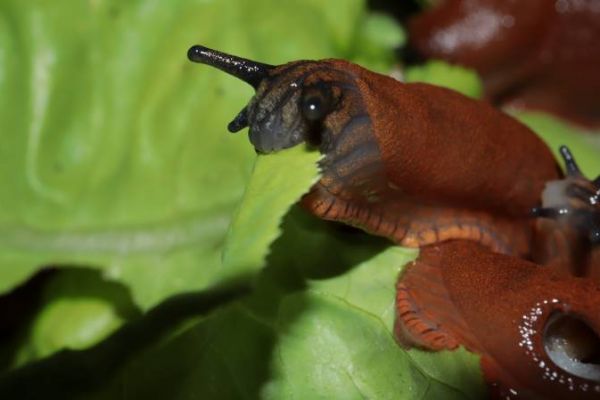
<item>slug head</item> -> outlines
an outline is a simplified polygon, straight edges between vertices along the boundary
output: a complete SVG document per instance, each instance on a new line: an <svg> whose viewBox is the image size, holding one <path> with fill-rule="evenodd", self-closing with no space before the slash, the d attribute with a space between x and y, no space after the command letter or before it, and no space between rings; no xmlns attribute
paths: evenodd
<svg viewBox="0 0 600 400"><path fill-rule="evenodd" d="M288 148L303 142L313 146L320 146L327 141L328 129L326 119L337 111L344 88L338 84L346 78L348 74L325 62L299 61L277 66L268 65L226 54L197 45L188 50L188 58L192 61L213 66L250 84L257 91L254 96L228 126L230 132L234 133L249 126L249 138L258 153L269 153Z"/></svg>
<svg viewBox="0 0 600 400"><path fill-rule="evenodd" d="M542 195L542 207L533 209L533 215L537 217L550 218L571 226L577 230L584 239L594 246L600 245L600 176L593 180L587 179L582 173L569 149L565 146L561 146L559 150L565 163L567 173L565 179L547 182L546 186Z"/></svg>

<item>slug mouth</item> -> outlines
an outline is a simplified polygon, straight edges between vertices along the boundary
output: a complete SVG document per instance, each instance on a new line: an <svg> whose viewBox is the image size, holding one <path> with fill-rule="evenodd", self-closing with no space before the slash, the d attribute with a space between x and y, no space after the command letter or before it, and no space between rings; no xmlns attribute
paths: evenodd
<svg viewBox="0 0 600 400"><path fill-rule="evenodd" d="M544 347L547 354L551 361L558 367L572 375L600 383L600 337L583 319L571 314L560 312L556 312L549 317L544 330L543 339Z"/></svg>

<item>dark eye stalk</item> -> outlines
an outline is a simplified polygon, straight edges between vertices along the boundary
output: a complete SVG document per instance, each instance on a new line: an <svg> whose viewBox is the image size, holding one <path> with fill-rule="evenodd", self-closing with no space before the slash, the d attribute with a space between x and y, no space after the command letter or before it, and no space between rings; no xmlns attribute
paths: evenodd
<svg viewBox="0 0 600 400"><path fill-rule="evenodd" d="M194 45L188 51L188 59L193 62L205 64L216 68L240 79L251 85L256 89L263 79L267 77L270 70L274 68L273 66L239 57L221 52L199 45Z"/></svg>
<svg viewBox="0 0 600 400"><path fill-rule="evenodd" d="M563 145L559 147L559 151L565 163L566 169L569 176L577 175L581 175L581 172L572 154L567 146Z"/></svg>
<svg viewBox="0 0 600 400"><path fill-rule="evenodd" d="M233 120L229 123L227 129L228 127L229 132L234 133L236 133L248 126L248 114L247 107L244 107Z"/></svg>

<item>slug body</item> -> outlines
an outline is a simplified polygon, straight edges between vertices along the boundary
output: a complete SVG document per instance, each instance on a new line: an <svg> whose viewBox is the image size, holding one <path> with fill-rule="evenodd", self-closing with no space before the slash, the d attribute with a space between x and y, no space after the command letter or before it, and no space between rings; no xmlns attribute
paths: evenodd
<svg viewBox="0 0 600 400"><path fill-rule="evenodd" d="M541 191L547 179L558 179L558 169L548 149L534 133L513 119L487 105L446 89L424 84L405 84L346 62L328 61L329 65L336 70L351 74L346 79L352 89L352 103L324 120L326 144L324 148L323 179L303 201L308 209L322 218L341 221L381 236L385 236L404 246L414 247L454 238L474 239L483 242L499 251L521 253L529 246L528 219L530 208L538 203Z"/></svg>
<svg viewBox="0 0 600 400"><path fill-rule="evenodd" d="M441 59L476 69L484 80L486 96L497 104L505 104L545 110L587 126L600 127L600 100L597 95L600 90L600 52L596 50L600 38L600 3L596 0L539 0L517 1L495 0L444 0L410 20L408 26L410 48L420 56Z"/></svg>
<svg viewBox="0 0 600 400"><path fill-rule="evenodd" d="M464 241L455 241L423 248L417 261L408 267L397 286L398 319L396 325L396 333L402 344L436 350L451 350L461 345L481 356L481 364L485 379L495 397L505 399L568 399L600 399L600 281L586 278L564 276L551 269L510 256L491 252L480 244Z"/></svg>
<svg viewBox="0 0 600 400"><path fill-rule="evenodd" d="M582 175L569 150L563 146L560 150L567 167L567 175L564 179L548 182L543 194L543 207L535 209L533 215L538 217L538 230L545 234L538 237L544 248L536 264L513 256L495 253L478 243L463 241L453 241L423 248L417 261L407 267L397 283L397 307L396 336L403 345L420 347L433 350L451 350L461 345L481 356L482 371L495 397L506 399L517 398L564 398L583 399L600 398L600 201L600 177L592 181Z"/></svg>
<svg viewBox="0 0 600 400"><path fill-rule="evenodd" d="M322 178L302 201L306 209L321 218L345 223L388 238L401 245L415 247L451 239L470 239L479 241L500 252L524 254L530 249L532 225L528 217L531 208L537 206L546 180L560 179L560 172L548 148L533 132L515 120L486 104L446 89L419 83L405 84L342 60L298 61L278 66L268 66L196 46L189 51L190 59L215 66L248 82L256 89L256 94L229 126L232 132L248 126L250 140L258 152L268 153L305 142L318 148L325 156L322 162Z"/></svg>
<svg viewBox="0 0 600 400"><path fill-rule="evenodd" d="M598 264L592 254L600 235L599 180L590 182L570 170L565 178L547 147L533 132L515 120L488 105L445 89L423 84L405 84L342 60L298 61L279 66L257 63L195 45L188 53L191 60L212 65L251 84L257 93L228 126L233 133L249 126L249 137L257 152L268 153L304 143L318 148L323 154L321 179L301 201L305 208L320 218L346 223L406 246L424 247L420 258L403 273L397 287L397 335L402 343L434 350L453 349L461 345L481 355L486 380L507 396L516 391L524 395L575 394L581 398L593 398L600 389L600 367L596 350L600 351L600 290L598 280L588 278ZM557 231L564 248L551 255L535 243L550 236ZM574 350L554 349L564 337L563 329L575 329ZM571 265L579 263L585 261L584 274L573 277ZM564 362L565 357L580 362L575 370ZM536 258L536 265L515 256L526 256ZM539 220L531 218L533 208Z"/></svg>

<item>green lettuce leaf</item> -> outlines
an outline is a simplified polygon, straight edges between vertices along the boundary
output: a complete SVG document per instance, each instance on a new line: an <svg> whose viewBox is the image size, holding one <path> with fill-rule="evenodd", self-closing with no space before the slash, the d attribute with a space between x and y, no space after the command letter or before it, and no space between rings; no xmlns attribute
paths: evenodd
<svg viewBox="0 0 600 400"><path fill-rule="evenodd" d="M14 364L18 366L49 355L62 348L83 349L94 345L119 328L125 321L139 317L139 311L132 303L127 289L121 285L103 280L98 272L90 269L66 268L59 271L55 271L45 283L41 297L42 308L35 316L29 328L21 337L23 344L19 349Z"/></svg>
<svg viewBox="0 0 600 400"><path fill-rule="evenodd" d="M8 291L45 265L85 265L101 269L106 277L129 286L135 302L145 310L177 292L206 288L218 279L221 262L221 244L225 241L230 222L251 171L254 153L245 139L225 133L226 124L252 96L251 88L216 70L190 63L185 56L190 45L198 43L275 64L301 58L349 57L354 54L353 41L359 23L366 17L362 0L321 2L295 1L283 7L269 0L214 2L176 0L166 3L154 0L72 2L68 0L54 2L6 0L0 4L0 93L0 124L2 131L0 178L6 187L0 194L0 292ZM273 36L271 32L283 32L287 35Z"/></svg>
<svg viewBox="0 0 600 400"><path fill-rule="evenodd" d="M221 280L238 278L253 279L248 273L257 271L264 266L269 246L280 234L279 223L290 207L318 178L317 161L320 157L319 153L300 146L269 156L257 157L252 175L223 247L223 265L219 276ZM92 270L63 270L46 285L45 305L31 323L29 338L19 352L15 364L20 365L27 361L46 356L64 348L77 349L87 348L103 339L132 317L132 312L119 312L118 307L131 306L125 301L126 293L121 293L115 282L99 282Z"/></svg>
<svg viewBox="0 0 600 400"><path fill-rule="evenodd" d="M556 117L541 112L523 111L514 111L514 116L537 133L548 145L554 153L556 157L564 168L564 163L560 155L558 150L561 145L568 145L582 171L588 178L593 179L600 174L600 142L598 139L600 132L590 132L574 126Z"/></svg>
<svg viewBox="0 0 600 400"><path fill-rule="evenodd" d="M480 98L483 92L483 86L476 72L466 68L456 65L452 65L440 60L433 60L425 63L424 65L407 68L404 74L406 82L424 82L449 88L471 97L476 98Z"/></svg>
<svg viewBox="0 0 600 400"><path fill-rule="evenodd" d="M64 393L64 386L71 388L81 386L82 377L73 373L73 365L83 365L100 375L83 379L88 385L78 393L88 398L102 399L113 398L124 392L134 398L189 398L193 397L208 398L391 398L415 399L428 398L480 398L482 387L476 357L454 352L437 355L428 362L416 362L417 356L398 347L391 332L394 310L395 280L403 265L416 256L416 251L390 246L384 241L309 218L302 210L296 209L285 219L282 236L272 245L267 268L262 271L253 295L246 301L232 305L208 318L188 324L146 351L136 355L119 370L107 374L100 366L113 355L91 349L77 354L77 362L66 363L55 357L53 380L43 385L26 389L32 394L42 391L47 395ZM47 365L40 363L29 369L47 377ZM0 394L10 394L5 389L0 380ZM289 252L293 247L303 248L304 252ZM445 367L455 367L453 371L444 371Z"/></svg>
<svg viewBox="0 0 600 400"><path fill-rule="evenodd" d="M270 155L259 156L256 161L252 176L246 188L245 193L230 227L223 249L223 268L229 271L251 271L264 266L269 246L280 234L279 224L291 205L299 200L319 178L317 163L321 156L317 151L309 151L303 146L298 146Z"/></svg>

